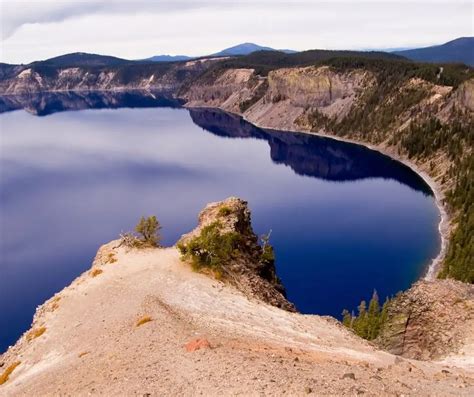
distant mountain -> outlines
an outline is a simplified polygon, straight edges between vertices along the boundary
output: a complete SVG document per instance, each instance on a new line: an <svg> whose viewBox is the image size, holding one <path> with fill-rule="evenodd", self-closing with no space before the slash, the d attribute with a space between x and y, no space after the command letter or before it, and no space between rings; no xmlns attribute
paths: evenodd
<svg viewBox="0 0 474 397"><path fill-rule="evenodd" d="M461 62L474 67L474 37L462 37L443 44L429 47L399 51L394 51L394 53L416 61L443 63Z"/></svg>
<svg viewBox="0 0 474 397"><path fill-rule="evenodd" d="M78 52L76 53L67 54L48 59L43 61L35 62L33 63L40 63L56 67L79 66L116 66L120 65L135 62L111 56L107 56L101 55Z"/></svg>
<svg viewBox="0 0 474 397"><path fill-rule="evenodd" d="M216 56L228 56L247 55L253 52L260 51L278 51L288 53L295 53L296 51L285 49L281 50L277 50L269 47L262 46L252 43L243 43L241 44L227 48L219 52L211 55Z"/></svg>
<svg viewBox="0 0 474 397"><path fill-rule="evenodd" d="M189 56L183 55L174 55L176 56L168 55L158 55L145 59L146 61L161 62L170 62L185 61L190 60L195 58Z"/></svg>
<svg viewBox="0 0 474 397"><path fill-rule="evenodd" d="M232 56L247 55L254 52L259 51L277 51L282 52L288 54L296 53L296 51L286 49L278 50L268 47L262 46L252 43L244 43L231 47L230 47L216 53L212 54L206 56L194 57L183 55L178 55L174 56L168 55L159 55L148 58L143 61L164 62L170 62L185 61L198 58L214 57L227 56Z"/></svg>

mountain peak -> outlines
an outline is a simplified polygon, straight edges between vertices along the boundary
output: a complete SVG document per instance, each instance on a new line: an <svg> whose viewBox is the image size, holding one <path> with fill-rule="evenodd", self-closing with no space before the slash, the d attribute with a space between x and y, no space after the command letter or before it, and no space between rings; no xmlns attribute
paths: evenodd
<svg viewBox="0 0 474 397"><path fill-rule="evenodd" d="M474 66L474 37L460 37L440 45L394 52L394 53L416 61L429 62L437 62L441 63L446 62L459 62L464 63L467 65Z"/></svg>
<svg viewBox="0 0 474 397"><path fill-rule="evenodd" d="M253 52L260 51L279 51L287 53L292 53L296 51L290 50L282 50L264 46L249 42L245 42L225 49L212 55L215 56L230 56L247 55Z"/></svg>

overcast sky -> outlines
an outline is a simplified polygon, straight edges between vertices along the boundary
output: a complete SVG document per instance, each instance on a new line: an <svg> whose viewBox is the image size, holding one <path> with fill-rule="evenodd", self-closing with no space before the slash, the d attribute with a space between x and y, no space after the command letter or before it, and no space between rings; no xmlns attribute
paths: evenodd
<svg viewBox="0 0 474 397"><path fill-rule="evenodd" d="M428 1L424 0L413 1L405 0L332 1L224 0L195 1L191 0L136 0L79 0L60 1L54 0L0 0L1 33L0 62L25 63L71 52L92 52L132 59L138 59L160 54L205 55L242 42L252 42L276 48L288 48L298 50L318 48L331 49L359 49L421 46L442 43L461 36L473 36L474 12L473 0Z"/></svg>

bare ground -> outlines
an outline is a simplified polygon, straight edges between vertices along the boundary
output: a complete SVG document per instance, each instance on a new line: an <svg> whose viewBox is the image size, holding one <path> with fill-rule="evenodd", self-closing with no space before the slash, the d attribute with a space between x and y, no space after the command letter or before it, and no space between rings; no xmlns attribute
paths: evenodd
<svg viewBox="0 0 474 397"><path fill-rule="evenodd" d="M112 242L101 248L91 269L38 309L32 329L45 331L26 333L19 342L0 358L0 373L15 362L20 362L0 389L1 396L86 395L207 395L321 395L466 396L474 394L474 369L466 363L466 356L451 356L444 362L425 362L403 359L377 350L368 343L353 335L333 319L287 312L247 297L232 287L192 271L189 266L181 262L176 248L136 250L128 251ZM149 321L137 326L146 316Z"/></svg>

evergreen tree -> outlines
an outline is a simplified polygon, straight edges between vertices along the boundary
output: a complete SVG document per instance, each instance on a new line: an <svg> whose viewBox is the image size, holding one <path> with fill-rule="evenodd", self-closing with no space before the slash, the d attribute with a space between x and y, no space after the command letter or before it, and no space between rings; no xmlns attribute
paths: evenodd
<svg viewBox="0 0 474 397"><path fill-rule="evenodd" d="M367 306L365 300L362 300L359 306L358 307L358 315L354 321L353 324L353 328L356 333L360 336L364 338L367 338L368 325L367 310Z"/></svg>
<svg viewBox="0 0 474 397"><path fill-rule="evenodd" d="M387 297L382 307L381 313L380 316L380 327L382 327L385 323L387 319L388 313L388 309L389 303L390 301L388 297Z"/></svg>
<svg viewBox="0 0 474 397"><path fill-rule="evenodd" d="M372 297L369 303L367 327L367 339L371 340L375 338L378 334L380 327L380 310L379 299L376 290L374 290Z"/></svg>
<svg viewBox="0 0 474 397"><path fill-rule="evenodd" d="M161 238L159 232L162 227L156 217L157 216L151 216L147 218L142 216L139 222L135 227L135 231L141 235L143 243L153 246L159 246Z"/></svg>
<svg viewBox="0 0 474 397"><path fill-rule="evenodd" d="M352 316L349 312L348 310L344 309L342 313L343 319L343 325L347 327L347 328L351 328L352 326Z"/></svg>

